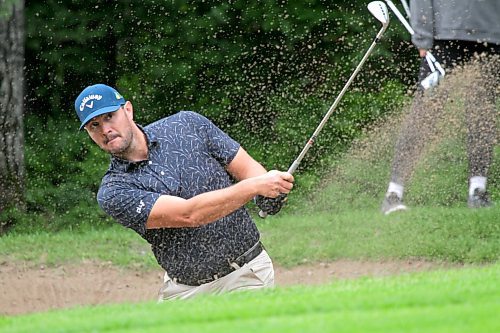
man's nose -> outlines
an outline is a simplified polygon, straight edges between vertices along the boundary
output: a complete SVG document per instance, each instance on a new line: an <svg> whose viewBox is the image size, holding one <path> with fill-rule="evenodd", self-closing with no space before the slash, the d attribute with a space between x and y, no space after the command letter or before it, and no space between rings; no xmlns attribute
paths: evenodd
<svg viewBox="0 0 500 333"><path fill-rule="evenodd" d="M111 131L111 127L109 123L103 122L101 125L102 133L105 134L110 132Z"/></svg>

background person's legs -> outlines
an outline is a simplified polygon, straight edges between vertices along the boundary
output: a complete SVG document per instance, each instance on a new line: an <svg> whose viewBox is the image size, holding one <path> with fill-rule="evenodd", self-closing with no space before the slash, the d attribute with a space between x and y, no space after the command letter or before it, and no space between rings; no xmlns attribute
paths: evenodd
<svg viewBox="0 0 500 333"><path fill-rule="evenodd" d="M420 159L429 142L435 140L436 132L436 124L441 118L447 97L447 91L441 87L436 87L433 91L417 92L415 96L409 113L405 118L395 146L394 155L391 170L391 179L382 206L382 213L388 214L398 210L403 210L407 208L403 203L404 186L410 177L416 165Z"/></svg>
<svg viewBox="0 0 500 333"><path fill-rule="evenodd" d="M418 83L418 89L415 94L413 101L408 114L404 120L395 145L394 154L391 169L391 178L382 207L382 212L388 214L398 210L406 209L406 207L402 202L404 187L426 147L427 143L432 140L435 134L435 125L440 118L447 98L446 90L441 87L436 87L429 90L424 90L422 86ZM426 60L422 58L419 73L419 82L426 78L431 72Z"/></svg>
<svg viewBox="0 0 500 333"><path fill-rule="evenodd" d="M465 90L465 99L467 130L467 146L469 166L469 194L468 203L469 207L474 208L489 206L490 202L486 190L488 172L493 156L493 152L497 139L497 129L496 120L497 116L496 103L496 92L499 84L498 71L499 65L498 55L494 57L482 57L473 61L467 69L470 79L466 81L467 86Z"/></svg>
<svg viewBox="0 0 500 333"><path fill-rule="evenodd" d="M432 96L424 95L424 92L417 92L415 96L409 113L405 118L400 131L395 147L392 165L391 182L404 185L409 178L417 161L418 161L427 143L432 137L435 131L435 127L436 121L443 108L445 97L441 94L436 94Z"/></svg>
<svg viewBox="0 0 500 333"><path fill-rule="evenodd" d="M441 116L448 94L442 85L424 92L420 83L409 113L403 123L395 148L391 171L391 178L382 207L382 211L387 214L406 207L402 202L404 187L427 144L435 134L435 124ZM496 61L489 65L487 70L483 67L475 73L474 80L465 80L465 95L466 119L468 131L468 146L469 166L472 186L486 182L487 171L492 159L492 154L496 136L496 124L495 94L498 87L498 56ZM472 42L454 41L436 41L433 52L448 73L455 67L468 62L476 54L484 51L488 46ZM430 70L425 59L422 59L419 74L419 83L429 75ZM489 52L498 52L498 46L494 46L492 51L490 45Z"/></svg>

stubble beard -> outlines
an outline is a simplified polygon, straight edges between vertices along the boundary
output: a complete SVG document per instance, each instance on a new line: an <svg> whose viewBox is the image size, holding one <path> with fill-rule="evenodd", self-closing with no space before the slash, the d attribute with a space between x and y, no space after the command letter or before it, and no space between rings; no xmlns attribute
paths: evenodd
<svg viewBox="0 0 500 333"><path fill-rule="evenodd" d="M121 135L115 139L121 140L121 142L119 146L111 148L112 147L105 147L104 150L105 150L112 155L119 158L123 159L127 159L126 157L131 153L132 147L133 137L133 133L131 129L130 129L124 134L126 135Z"/></svg>

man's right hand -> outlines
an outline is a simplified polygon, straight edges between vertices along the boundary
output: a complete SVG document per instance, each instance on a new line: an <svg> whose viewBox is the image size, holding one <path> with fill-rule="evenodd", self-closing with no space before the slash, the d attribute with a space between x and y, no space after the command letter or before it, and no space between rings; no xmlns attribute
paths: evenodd
<svg viewBox="0 0 500 333"><path fill-rule="evenodd" d="M287 172L281 172L276 170L272 170L261 176L260 177L258 194L254 200L257 205L265 215L274 215L278 213L286 202L287 200L287 195L293 187L294 180L293 175Z"/></svg>
<svg viewBox="0 0 500 333"><path fill-rule="evenodd" d="M257 182L257 194L266 197L271 198L275 198L283 194L288 194L293 187L294 177L290 173L273 170L256 178Z"/></svg>

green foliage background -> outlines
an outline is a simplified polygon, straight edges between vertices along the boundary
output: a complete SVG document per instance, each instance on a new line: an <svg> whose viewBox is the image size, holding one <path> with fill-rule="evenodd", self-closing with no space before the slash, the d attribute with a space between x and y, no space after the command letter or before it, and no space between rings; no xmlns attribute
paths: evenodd
<svg viewBox="0 0 500 333"><path fill-rule="evenodd" d="M26 5L26 116L27 212L20 212L14 207L1 213L0 222L3 226L15 225L18 231L34 228L57 230L88 222L96 224L109 222L97 206L95 196L101 177L107 168L108 158L93 145L85 134L77 132L78 124L73 108L74 99L85 86L100 82L115 86L135 107L137 121L142 125L185 109L202 113L226 131L269 169L287 169L336 97L372 41L380 25L367 11L365 1L272 1L240 0L218 1L155 0L83 1L28 1ZM321 173L322 160L342 152L367 124L400 105L413 81L418 60L401 25L394 23L366 64L300 168L305 177L299 177L298 182L314 182Z"/></svg>

